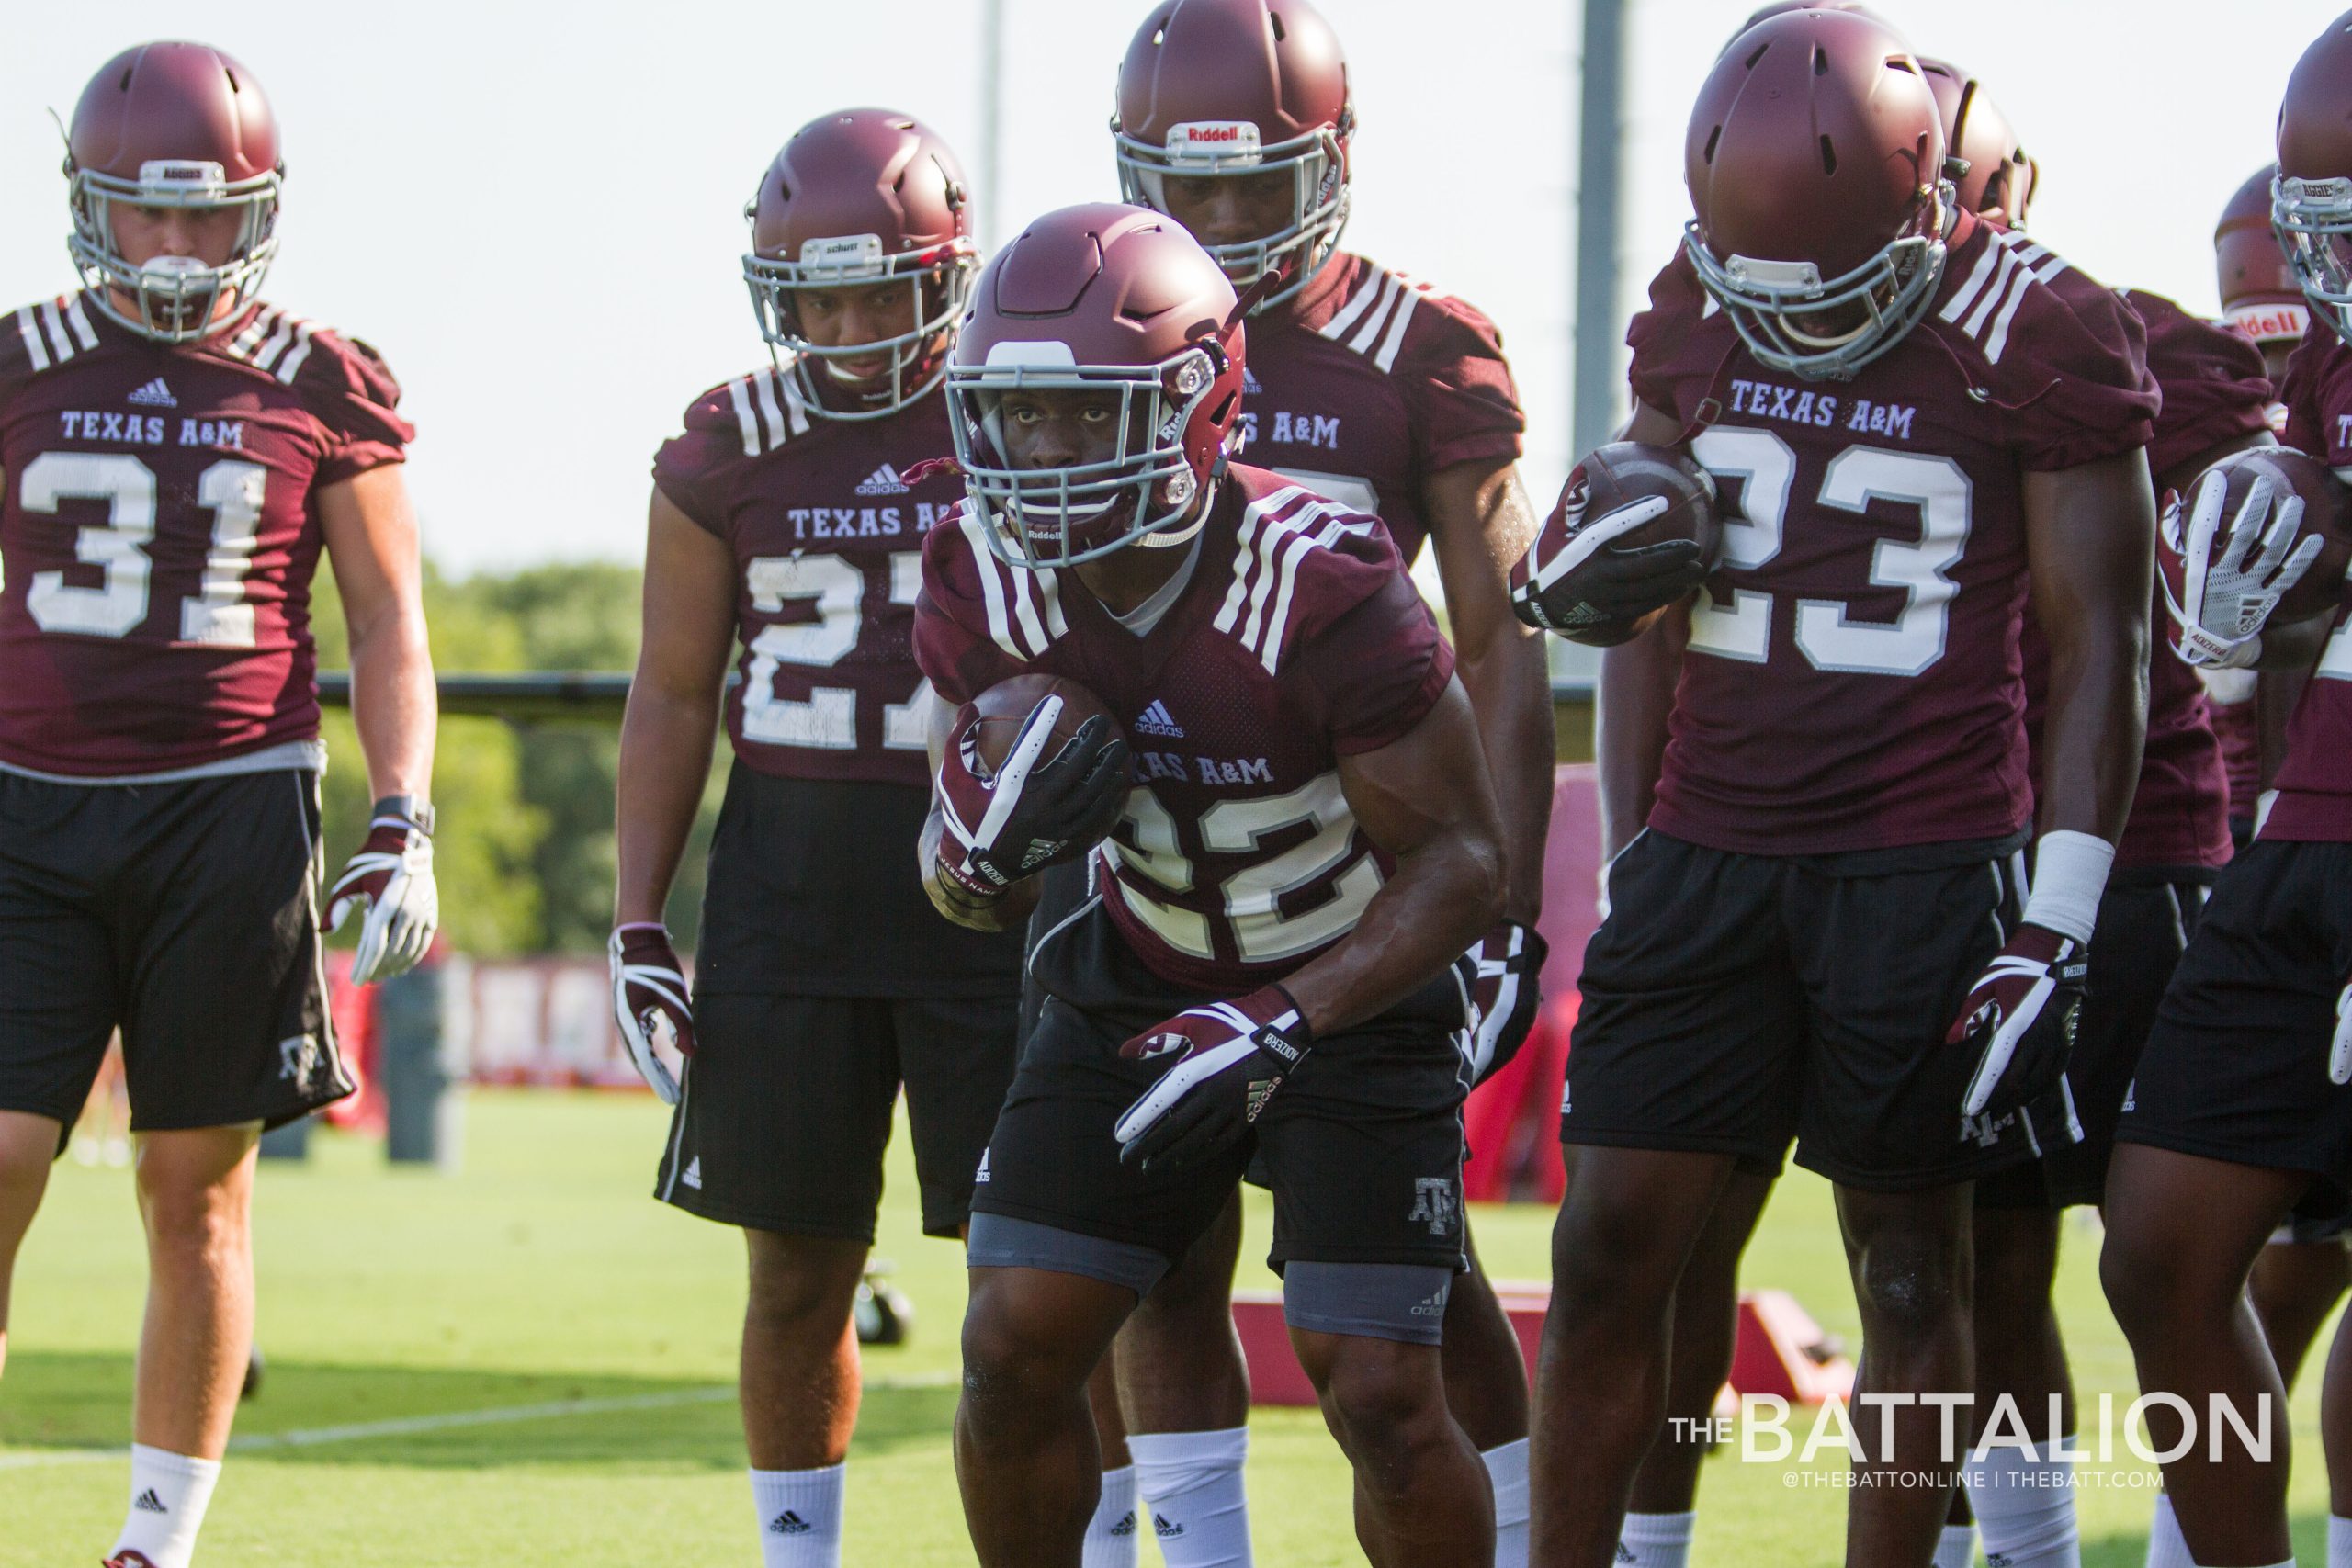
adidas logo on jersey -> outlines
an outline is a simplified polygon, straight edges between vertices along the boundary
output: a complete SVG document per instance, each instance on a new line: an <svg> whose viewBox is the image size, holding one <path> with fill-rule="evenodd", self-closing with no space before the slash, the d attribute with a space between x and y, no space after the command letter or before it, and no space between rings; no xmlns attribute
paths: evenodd
<svg viewBox="0 0 2352 1568"><path fill-rule="evenodd" d="M134 1510L166 1515L169 1511L152 1487L141 1492L132 1505Z"/></svg>
<svg viewBox="0 0 2352 1568"><path fill-rule="evenodd" d="M698 1155L690 1159L689 1163L680 1178L684 1185L697 1190L702 1189L703 1181Z"/></svg>
<svg viewBox="0 0 2352 1568"><path fill-rule="evenodd" d="M767 1527L768 1532L787 1536L795 1536L810 1532L812 1527L793 1510L786 1510L771 1521Z"/></svg>
<svg viewBox="0 0 2352 1568"><path fill-rule="evenodd" d="M163 378L157 377L128 395L127 400L134 404L154 407L176 407L176 400L171 392Z"/></svg>
<svg viewBox="0 0 2352 1568"><path fill-rule="evenodd" d="M908 493L910 488L891 464L885 462L855 487L854 493L864 496Z"/></svg>
<svg viewBox="0 0 2352 1568"><path fill-rule="evenodd" d="M1185 738L1185 731L1174 719L1162 700L1155 699L1136 720L1132 728L1138 733L1170 739Z"/></svg>
<svg viewBox="0 0 2352 1568"><path fill-rule="evenodd" d="M1257 395L1262 393L1263 388L1252 370L1245 364L1244 384L1243 389L1245 395Z"/></svg>

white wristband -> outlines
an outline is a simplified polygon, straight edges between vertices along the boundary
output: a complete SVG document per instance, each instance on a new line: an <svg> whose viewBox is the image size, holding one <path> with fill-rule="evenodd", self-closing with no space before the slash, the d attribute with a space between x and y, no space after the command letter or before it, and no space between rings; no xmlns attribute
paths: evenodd
<svg viewBox="0 0 2352 1568"><path fill-rule="evenodd" d="M2113 844L2095 835L2067 829L2046 832L2037 842L2030 888L2022 911L2023 922L2042 926L2087 945L2095 925L2097 913L2116 852Z"/></svg>

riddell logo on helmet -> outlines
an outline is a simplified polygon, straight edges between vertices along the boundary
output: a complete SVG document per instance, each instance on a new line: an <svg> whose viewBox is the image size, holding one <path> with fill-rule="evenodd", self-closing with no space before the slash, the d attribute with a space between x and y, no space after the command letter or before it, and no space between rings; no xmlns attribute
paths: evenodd
<svg viewBox="0 0 2352 1568"><path fill-rule="evenodd" d="M1261 147L1260 131L1254 123L1246 121L1217 121L1214 122L1186 122L1170 127L1164 144L1170 153L1192 152L1231 153L1236 152L1256 152Z"/></svg>
<svg viewBox="0 0 2352 1568"><path fill-rule="evenodd" d="M2308 309L2301 303L2261 303L2238 306L2224 311L2224 322L2259 342L2301 338L2309 327Z"/></svg>

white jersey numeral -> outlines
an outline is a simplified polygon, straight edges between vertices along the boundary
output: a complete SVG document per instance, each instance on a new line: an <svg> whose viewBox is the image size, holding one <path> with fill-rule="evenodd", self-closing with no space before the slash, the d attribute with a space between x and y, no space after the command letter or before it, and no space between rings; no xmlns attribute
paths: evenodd
<svg viewBox="0 0 2352 1568"><path fill-rule="evenodd" d="M1962 558L1972 525L1973 495L1967 476L1948 457L1853 446L1833 457L1825 471L1817 502L1834 510L1862 513L1872 500L1917 506L1920 514L1920 537L1914 543L1882 538L1874 547L1871 583L1905 591L1906 603L1892 623L1858 620L1843 599L1804 599L1797 603L1793 640L1809 663L1825 671L1916 677L1944 654L1950 605L1958 589L1945 573ZM1693 454L1716 478L1741 479L1740 515L1724 521L1723 558L1727 566L1753 570L1780 554L1796 468L1795 454L1779 435L1759 429L1713 427L1693 440ZM1698 651L1758 663L1769 657L1774 595L1739 588L1726 607L1703 591L1692 607L1690 647Z"/></svg>
<svg viewBox="0 0 2352 1568"><path fill-rule="evenodd" d="M1281 796L1221 801L1204 813L1199 821L1202 847L1216 853L1249 853L1270 837L1304 825L1311 835L1292 847L1242 868L1226 880L1220 892L1237 957L1253 963L1275 961L1325 945L1351 929L1384 879L1369 854L1334 878L1354 851L1355 822L1336 773L1326 773ZM1131 871L1172 895L1193 889L1194 865L1181 852L1173 817L1149 790L1137 788L1128 795L1123 819L1130 833L1114 851ZM1172 948L1194 958L1216 957L1210 921L1199 912L1161 902L1123 879L1117 890L1129 909ZM1294 915L1282 912L1284 898L1326 883L1325 897Z"/></svg>
<svg viewBox="0 0 2352 1568"><path fill-rule="evenodd" d="M746 564L746 583L756 610L777 615L791 601L814 601L816 619L804 623L766 626L751 641L744 694L743 729L746 739L763 743L831 750L854 750L857 743L856 691L846 687L813 686L807 701L777 696L773 683L781 663L821 670L835 665L856 647L862 631L865 577L859 568L838 555L804 554L755 558ZM928 681L920 682L906 703L886 705L883 744L891 750L923 750L930 694ZM894 604L912 604L921 586L921 552L900 551L890 556L890 598Z"/></svg>
<svg viewBox="0 0 2352 1568"><path fill-rule="evenodd" d="M152 562L148 552L157 524L157 483L152 468L130 455L49 452L26 464L20 482L20 503L28 514L54 515L64 500L102 500L108 506L107 522L79 528L74 545L77 560L104 568L104 581L95 588L69 584L62 570L37 572L28 585L27 609L42 632L121 637L148 619ZM179 639L225 647L254 646L254 607L243 597L263 513L267 469L251 461L231 458L213 463L199 474L195 492L198 505L216 513L198 593L183 600Z"/></svg>

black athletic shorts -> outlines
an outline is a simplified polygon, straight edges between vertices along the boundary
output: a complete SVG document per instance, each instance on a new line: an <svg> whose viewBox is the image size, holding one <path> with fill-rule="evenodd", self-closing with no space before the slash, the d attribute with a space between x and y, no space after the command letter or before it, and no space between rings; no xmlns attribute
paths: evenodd
<svg viewBox="0 0 2352 1568"><path fill-rule="evenodd" d="M2122 1103L2166 989L2210 889L2204 878L2182 874L2167 879L2132 879L2127 872L2105 889L2090 948L2087 980L2067 1077L2082 1134L2081 1142L2052 1147L2041 1161L2005 1170L1978 1182L1977 1205L1996 1208L2057 1208L2100 1203Z"/></svg>
<svg viewBox="0 0 2352 1568"><path fill-rule="evenodd" d="M1047 996L989 1145L974 1211L1148 1249L1173 1264L1220 1212L1253 1152L1262 1152L1275 1199L1274 1236L1269 1262L1279 1272L1290 1262L1461 1266L1464 1244L1460 1178L1466 1062L1454 1036L1465 1025L1463 991L1451 970L1377 1018L1324 1041L1270 1100L1250 1137L1179 1172L1145 1174L1122 1163L1114 1126L1166 1066L1122 1060L1116 1052L1127 1039L1213 996L1169 984L1149 973L1092 900L1034 950L1031 969Z"/></svg>
<svg viewBox="0 0 2352 1568"><path fill-rule="evenodd" d="M2339 1002L2352 971L2352 844L2259 840L2222 873L2160 1010L2122 1112L2117 1138L2248 1166L2313 1173L2340 1188L2352 1187L2352 1086L2331 1082L2328 1067Z"/></svg>
<svg viewBox="0 0 2352 1568"><path fill-rule="evenodd" d="M940 917L922 890L914 853L927 794L900 784L780 779L739 764L732 772L711 852L694 982L696 1044L656 1179L657 1197L716 1222L786 1234L872 1241L896 1100L904 1087L927 1234L953 1237L967 1220L973 1179L1017 1060L1020 934L974 932Z"/></svg>
<svg viewBox="0 0 2352 1568"><path fill-rule="evenodd" d="M115 1031L120 1030L134 1131L288 1122L354 1091L336 1053L321 961L319 816L315 775L307 770L277 771L150 784L63 784L0 772L0 1108L51 1117L69 1127L81 1111Z"/></svg>
<svg viewBox="0 0 2352 1568"><path fill-rule="evenodd" d="M1018 999L1010 993L993 998L843 998L725 994L695 997L696 1053L687 1066L657 1179L657 1196L702 1217L751 1229L872 1242L882 1189L884 1157L900 1086L905 1089L926 1235L955 1236L968 1216L974 1179L1013 1071Z"/></svg>
<svg viewBox="0 0 2352 1568"><path fill-rule="evenodd" d="M1943 1043L1952 1018L2018 917L2012 844L1943 845L1834 857L1766 857L1713 850L1645 829L1609 870L1610 915L1587 948L1560 1126L1564 1143L1734 1154L1744 1169L1770 1169L1794 1134L1797 1162L1843 1185L1890 1192L1963 1181L2038 1156L2043 1142L2064 1140L2068 1119L2058 1095L2032 1116L1963 1117L1961 1108L1977 1053Z"/></svg>

